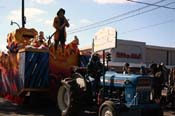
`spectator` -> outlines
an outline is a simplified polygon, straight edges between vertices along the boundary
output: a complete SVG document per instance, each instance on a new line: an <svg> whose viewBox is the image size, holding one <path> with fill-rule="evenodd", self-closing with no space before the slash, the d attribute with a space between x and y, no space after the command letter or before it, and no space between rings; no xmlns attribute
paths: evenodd
<svg viewBox="0 0 175 116"><path fill-rule="evenodd" d="M141 66L140 69L140 74L145 75L146 73L145 67L143 66Z"/></svg>
<svg viewBox="0 0 175 116"><path fill-rule="evenodd" d="M123 68L123 74L130 74L130 69L129 65L130 67L129 63L125 63L124 67Z"/></svg>
<svg viewBox="0 0 175 116"><path fill-rule="evenodd" d="M151 74L153 78L153 84L154 94L153 99L158 103L160 103L160 100L162 87L163 79L162 81L163 76L161 70L161 66L154 63L154 65L153 63L150 67L151 71Z"/></svg>
<svg viewBox="0 0 175 116"><path fill-rule="evenodd" d="M167 85L169 78L170 70L167 68L166 67L163 62L162 64L161 62L160 66L163 78L163 84L166 85Z"/></svg>

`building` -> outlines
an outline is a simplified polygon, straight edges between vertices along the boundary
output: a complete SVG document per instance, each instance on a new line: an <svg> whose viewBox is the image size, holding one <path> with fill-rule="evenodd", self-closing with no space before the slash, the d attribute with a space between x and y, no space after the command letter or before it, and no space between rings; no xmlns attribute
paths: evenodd
<svg viewBox="0 0 175 116"><path fill-rule="evenodd" d="M151 63L156 63L158 64L163 63L166 65L172 66L175 65L175 48L165 47L148 45L147 46L145 42L130 41L128 40L119 40L118 38L117 43L117 47L109 50L106 50L111 53L112 61L110 62L109 63L110 66L124 66L122 65L126 62L130 63L130 66L133 67L139 67L142 65L149 67ZM90 46L88 47L87 47L80 49L83 52L88 52L88 53L92 51L92 47Z"/></svg>

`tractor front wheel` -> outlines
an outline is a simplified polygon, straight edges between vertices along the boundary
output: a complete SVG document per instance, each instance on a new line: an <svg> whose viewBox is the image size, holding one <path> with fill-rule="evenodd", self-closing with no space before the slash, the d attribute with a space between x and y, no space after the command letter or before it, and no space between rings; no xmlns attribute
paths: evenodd
<svg viewBox="0 0 175 116"><path fill-rule="evenodd" d="M115 108L115 106L114 102L110 101L106 101L100 106L99 111L99 115L97 116L116 116L117 114Z"/></svg>

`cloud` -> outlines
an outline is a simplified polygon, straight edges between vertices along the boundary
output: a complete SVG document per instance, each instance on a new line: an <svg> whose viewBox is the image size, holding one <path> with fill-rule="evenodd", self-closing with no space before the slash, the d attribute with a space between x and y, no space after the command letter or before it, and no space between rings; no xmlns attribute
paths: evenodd
<svg viewBox="0 0 175 116"><path fill-rule="evenodd" d="M40 9L34 8L25 8L25 15L28 21L29 20L34 20L32 19L36 18L41 15L45 13L46 13L46 12ZM8 17L9 20L20 21L21 19L21 9L19 9L11 11L9 16Z"/></svg>
<svg viewBox="0 0 175 116"><path fill-rule="evenodd" d="M55 0L32 0L30 1L35 2L39 4L49 4L53 2Z"/></svg>
<svg viewBox="0 0 175 116"><path fill-rule="evenodd" d="M47 25L52 25L53 24L53 20L46 20L43 22Z"/></svg>
<svg viewBox="0 0 175 116"><path fill-rule="evenodd" d="M27 18L30 19L36 18L36 17L45 13L46 13L46 12L40 9L34 8L26 8L26 12L25 13Z"/></svg>
<svg viewBox="0 0 175 116"><path fill-rule="evenodd" d="M8 19L11 20L19 21L21 17L21 10L14 10L10 12L10 15L8 15Z"/></svg>
<svg viewBox="0 0 175 116"><path fill-rule="evenodd" d="M96 3L101 4L119 4L128 3L128 1L126 0L94 0Z"/></svg>
<svg viewBox="0 0 175 116"><path fill-rule="evenodd" d="M7 52L6 45L7 44L0 44L0 51L2 51L6 53Z"/></svg>
<svg viewBox="0 0 175 116"><path fill-rule="evenodd" d="M78 26L77 25L72 23L70 23L70 28L74 28Z"/></svg>

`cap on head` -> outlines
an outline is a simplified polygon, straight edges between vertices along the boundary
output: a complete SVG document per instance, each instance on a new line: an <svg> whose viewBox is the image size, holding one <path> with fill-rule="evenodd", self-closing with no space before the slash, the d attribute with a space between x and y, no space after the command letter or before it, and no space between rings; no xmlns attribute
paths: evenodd
<svg viewBox="0 0 175 116"><path fill-rule="evenodd" d="M62 13L65 14L65 10L62 8L61 7L57 13L58 16L60 13L60 12L64 12Z"/></svg>
<svg viewBox="0 0 175 116"><path fill-rule="evenodd" d="M129 63L125 63L125 66L128 67L130 66Z"/></svg>
<svg viewBox="0 0 175 116"><path fill-rule="evenodd" d="M100 61L100 57L99 54L96 53L92 55L92 60L96 62L99 61Z"/></svg>

